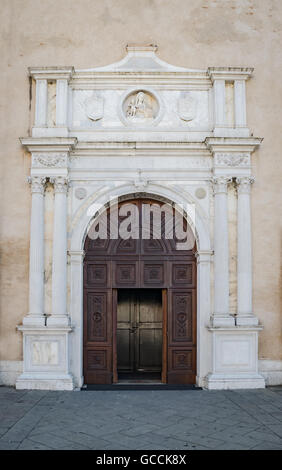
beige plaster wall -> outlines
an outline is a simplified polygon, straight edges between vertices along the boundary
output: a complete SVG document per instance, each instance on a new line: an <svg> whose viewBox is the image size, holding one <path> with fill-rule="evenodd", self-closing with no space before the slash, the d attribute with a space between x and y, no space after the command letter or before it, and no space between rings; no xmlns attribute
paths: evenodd
<svg viewBox="0 0 282 470"><path fill-rule="evenodd" d="M31 121L29 81L27 75L27 66L73 65L78 68L105 65L123 58L126 43L156 43L159 47L159 57L172 64L194 68L205 68L209 66L255 66L255 76L247 85L248 109L248 122L255 135L264 137L264 143L253 159L256 182L253 187L252 201L254 238L254 308L265 328L260 337L260 358L282 359L281 272L281 188L282 166L281 150L282 60L282 0L59 0L1 0L0 14L1 18L0 46L1 68L0 80L1 146L1 197L0 202L1 226L0 359L21 360L21 336L15 330L28 308L28 257L30 202L30 191L25 179L29 172L29 158L20 147L18 136L28 136Z"/></svg>

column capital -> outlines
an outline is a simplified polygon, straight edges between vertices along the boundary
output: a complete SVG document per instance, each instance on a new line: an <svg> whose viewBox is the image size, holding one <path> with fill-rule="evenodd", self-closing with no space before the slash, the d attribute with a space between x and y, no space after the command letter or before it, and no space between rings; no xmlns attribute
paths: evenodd
<svg viewBox="0 0 282 470"><path fill-rule="evenodd" d="M251 184L253 184L255 180L255 178L251 176L252 177L240 177L236 178L236 179L238 194L250 194L251 186Z"/></svg>
<svg viewBox="0 0 282 470"><path fill-rule="evenodd" d="M232 180L232 178L231 177L223 176L216 176L212 178L212 179L214 194L225 193L227 194L227 186Z"/></svg>
<svg viewBox="0 0 282 470"><path fill-rule="evenodd" d="M214 251L212 250L198 250L195 254L197 262L197 264L202 263L210 263L211 261L211 257L214 253Z"/></svg>
<svg viewBox="0 0 282 470"><path fill-rule="evenodd" d="M61 193L66 194L68 190L69 183L69 179L67 177L61 176L57 176L59 177L54 177L50 178L50 181L53 185L54 183L54 189L55 193Z"/></svg>
<svg viewBox="0 0 282 470"><path fill-rule="evenodd" d="M43 195L45 190L45 184L47 179L46 177L36 176L29 176L27 179L28 182L31 186L31 192L34 193L38 193Z"/></svg>

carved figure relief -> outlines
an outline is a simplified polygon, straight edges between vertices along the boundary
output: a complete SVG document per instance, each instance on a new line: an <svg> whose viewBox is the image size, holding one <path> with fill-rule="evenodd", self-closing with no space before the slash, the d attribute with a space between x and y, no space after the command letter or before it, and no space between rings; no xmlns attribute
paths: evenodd
<svg viewBox="0 0 282 470"><path fill-rule="evenodd" d="M132 93L125 100L123 104L123 111L126 118L130 121L134 123L139 123L151 121L155 119L158 114L159 109L159 105L156 98L149 92L140 90Z"/></svg>
<svg viewBox="0 0 282 470"><path fill-rule="evenodd" d="M196 116L196 101L194 97L188 92L181 94L179 99L177 105L178 114L180 118L181 119L185 121L192 121Z"/></svg>

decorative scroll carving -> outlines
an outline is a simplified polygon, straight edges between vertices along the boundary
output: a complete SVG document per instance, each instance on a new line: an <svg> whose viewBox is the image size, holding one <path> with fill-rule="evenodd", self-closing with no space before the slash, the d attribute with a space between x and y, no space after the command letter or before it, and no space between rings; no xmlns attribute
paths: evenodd
<svg viewBox="0 0 282 470"><path fill-rule="evenodd" d="M175 292L173 295L173 315L174 319L173 324L173 341L187 341L191 340L192 336L192 319L191 317L192 313L191 294L179 294Z"/></svg>
<svg viewBox="0 0 282 470"><path fill-rule="evenodd" d="M255 178L253 177L238 177L237 179L236 177L237 189L239 194L249 194L251 189L251 184L253 184L255 180Z"/></svg>
<svg viewBox="0 0 282 470"><path fill-rule="evenodd" d="M195 119L196 113L196 101L194 97L188 92L184 93L182 93L179 99L177 104L177 108L178 114L180 118L181 119L185 121L191 121Z"/></svg>
<svg viewBox="0 0 282 470"><path fill-rule="evenodd" d="M30 182L31 186L31 192L34 193L44 194L45 189L46 177L34 176L26 178L29 184Z"/></svg>
<svg viewBox="0 0 282 470"><path fill-rule="evenodd" d="M65 153L38 153L33 155L32 160L32 167L63 167L67 166L67 154Z"/></svg>
<svg viewBox="0 0 282 470"><path fill-rule="evenodd" d="M215 157L215 164L217 165L234 167L235 166L245 166L250 165L250 158L249 154L245 153L233 153L235 154L229 153L217 153Z"/></svg>
<svg viewBox="0 0 282 470"><path fill-rule="evenodd" d="M107 319L106 304L107 306L106 298L106 294L102 293L98 293L94 294L89 294L88 301L88 319L90 340L100 342L106 341L107 337Z"/></svg>

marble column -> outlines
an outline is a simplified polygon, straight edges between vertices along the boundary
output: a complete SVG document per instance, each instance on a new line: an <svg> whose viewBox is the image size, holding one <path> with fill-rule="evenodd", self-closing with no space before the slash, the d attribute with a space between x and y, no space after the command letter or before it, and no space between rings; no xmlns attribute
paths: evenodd
<svg viewBox="0 0 282 470"><path fill-rule="evenodd" d="M250 201L251 185L254 181L254 178L250 177L242 177L236 179L238 192L237 241L237 308L236 325L258 325L258 319L253 315L252 296L252 247L251 224L251 208Z"/></svg>
<svg viewBox="0 0 282 470"><path fill-rule="evenodd" d="M38 176L28 177L28 180L31 185L32 198L31 207L30 240L29 282L29 314L23 318L23 325L41 326L45 326L44 303L44 195L46 178Z"/></svg>
<svg viewBox="0 0 282 470"><path fill-rule="evenodd" d="M66 177L58 176L49 180L54 184L54 221L53 244L52 286L52 315L48 318L47 325L50 326L67 326L69 323L69 318L67 314L67 199L68 181Z"/></svg>
<svg viewBox="0 0 282 470"><path fill-rule="evenodd" d="M227 189L228 183L231 179L224 176L219 176L214 178L213 182L214 184L214 311L212 320L213 326L231 326L235 324L234 318L229 313L229 252L228 229L228 212Z"/></svg>

